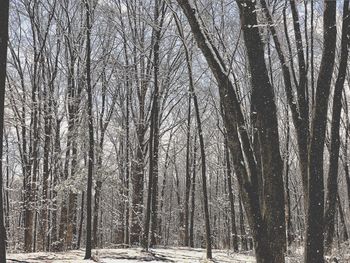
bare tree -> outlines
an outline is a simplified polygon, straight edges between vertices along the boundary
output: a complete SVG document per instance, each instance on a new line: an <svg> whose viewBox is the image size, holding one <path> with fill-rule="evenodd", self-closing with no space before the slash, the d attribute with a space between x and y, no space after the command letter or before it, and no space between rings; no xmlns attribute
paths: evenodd
<svg viewBox="0 0 350 263"><path fill-rule="evenodd" d="M337 201L338 181L338 165L340 145L340 122L342 106L342 97L343 91L347 68L350 31L350 18L349 1L345 0L343 7L343 20L341 40L341 50L339 66L337 79L335 85L333 99L332 121L331 126L331 144L327 185L326 203L325 212L325 253L330 253L332 245L334 233L335 215Z"/></svg>
<svg viewBox="0 0 350 263"><path fill-rule="evenodd" d="M88 116L89 138L89 143L88 166L87 192L86 190L87 198L87 213L86 236L86 242L85 259L91 259L92 237L92 185L92 181L94 165L94 131L93 126L92 103L92 96L91 73L91 27L92 29L90 18L91 20L91 3L89 0L85 0L86 16L86 80L87 86L88 104L88 108L87 112Z"/></svg>
<svg viewBox="0 0 350 263"><path fill-rule="evenodd" d="M3 179L2 164L3 144L4 122L4 103L5 95L6 75L7 55L8 33L9 6L9 1L7 0L1 2L2 7L0 11L0 160L1 158L0 167L0 262L6 262L6 232L4 222L4 214L3 209L4 205L3 198Z"/></svg>

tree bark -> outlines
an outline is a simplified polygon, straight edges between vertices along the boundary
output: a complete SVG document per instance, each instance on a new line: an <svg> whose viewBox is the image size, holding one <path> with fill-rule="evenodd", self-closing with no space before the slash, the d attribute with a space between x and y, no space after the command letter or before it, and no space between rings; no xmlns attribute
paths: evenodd
<svg viewBox="0 0 350 263"><path fill-rule="evenodd" d="M347 68L348 54L350 31L349 4L349 0L345 0L343 8L343 19L341 43L341 50L338 74L334 91L333 104L331 128L331 145L329 161L329 166L327 182L326 202L325 213L325 253L327 254L331 252L334 233L335 217L338 182L338 165L340 145L340 136L339 132L340 128L340 123L342 104L342 96Z"/></svg>
<svg viewBox="0 0 350 263"><path fill-rule="evenodd" d="M188 20L197 43L208 63L219 85L219 91L224 110L224 123L227 131L230 150L233 156L235 169L247 210L248 217L254 237L257 262L284 262L285 232L284 196L283 192L282 163L279 151L278 130L274 93L270 83L264 58L263 47L258 28L251 25L257 25L256 9L254 2L237 1L240 8L242 28L248 55L253 87L252 102L257 113L257 121L260 133L262 164L264 171L264 186L264 208L260 208L259 191L259 185L257 180L258 172L254 154L251 147L249 136L245 127L246 124L238 98L231 81L227 74L226 66L218 51L213 44L208 34L204 32L196 14L196 10L185 0L177 0ZM245 159L249 170L250 179L244 165Z"/></svg>
<svg viewBox="0 0 350 263"><path fill-rule="evenodd" d="M154 76L154 84L153 101L151 115L151 117L149 147L149 173L148 190L146 208L146 216L143 237L143 246L146 250L156 242L155 235L158 212L157 214L158 191L158 157L159 135L159 104L158 100L159 94L158 78L159 72L159 49L161 29L161 21L159 21L159 0L155 0L154 15L154 22L156 26L154 32L155 39L153 48L154 54L153 62ZM149 239L149 231L151 227L151 242Z"/></svg>
<svg viewBox="0 0 350 263"><path fill-rule="evenodd" d="M91 34L90 14L91 10L89 1L85 0L86 16L86 80L87 84L88 106L87 112L88 116L89 144L88 165L88 174L87 189L86 193L87 197L87 214L86 237L86 246L85 255L84 259L91 259L92 237L91 233L92 209L92 182L94 163L94 132L93 127L92 104L92 98L91 75L91 68L90 70L91 62L91 42L90 38Z"/></svg>
<svg viewBox="0 0 350 263"><path fill-rule="evenodd" d="M231 175L232 171L231 170L230 157L228 147L227 138L225 134L225 148L227 175L227 183L230 205L231 226L231 233L232 243L234 251L238 251L238 243L237 232L236 221L235 210L234 197L232 185L232 179Z"/></svg>
<svg viewBox="0 0 350 263"><path fill-rule="evenodd" d="M239 212L240 230L240 236L241 246L241 250L246 251L248 250L248 246L246 233L245 229L244 216L242 202L240 194L238 198L239 202Z"/></svg>
<svg viewBox="0 0 350 263"><path fill-rule="evenodd" d="M191 192L191 209L190 218L189 235L189 239L190 247L194 248L194 223L195 205L195 201L196 181L196 175L197 163L196 165L197 157L197 137L195 134L194 140L193 153L193 157L192 176L192 181L191 183L192 187Z"/></svg>
<svg viewBox="0 0 350 263"><path fill-rule="evenodd" d="M324 263L324 186L323 169L323 159L325 136L329 95L335 57L336 37L336 1L330 0L324 0L324 23L323 27L324 33L323 52L320 67L319 75L316 86L316 95L315 104L313 110L313 114L311 136L309 154L308 198L306 234L305 251L305 263Z"/></svg>
<svg viewBox="0 0 350 263"><path fill-rule="evenodd" d="M1 1L0 18L0 160L2 160L3 149L4 118L4 104L6 81L6 74L7 56L8 34L9 3L8 0ZM6 230L4 225L3 198L3 182L2 161L0 163L0 262L6 263Z"/></svg>
<svg viewBox="0 0 350 263"><path fill-rule="evenodd" d="M349 238L347 228L345 220L344 212L342 207L340 197L338 191L337 196L337 201L339 213L340 221L343 228L343 238L339 241L346 242Z"/></svg>
<svg viewBox="0 0 350 263"><path fill-rule="evenodd" d="M187 132L186 153L186 169L185 190L185 201L184 208L185 218L184 220L185 224L184 229L185 227L185 244L186 246L190 246L189 224L189 217L190 219L189 210L190 191L191 185L190 163L190 149L191 129L191 94L189 94L188 103L187 124Z"/></svg>
<svg viewBox="0 0 350 263"><path fill-rule="evenodd" d="M81 243L82 232L84 217L84 210L85 204L84 206L85 198L85 191L83 191L82 194L81 201L81 205L80 218L78 234L77 241L77 249L80 249Z"/></svg>

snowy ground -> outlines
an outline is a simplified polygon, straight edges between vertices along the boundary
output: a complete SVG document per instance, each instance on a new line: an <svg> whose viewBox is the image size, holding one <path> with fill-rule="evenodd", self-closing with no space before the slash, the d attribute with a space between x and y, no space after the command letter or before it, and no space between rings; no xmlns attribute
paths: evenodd
<svg viewBox="0 0 350 263"><path fill-rule="evenodd" d="M78 250L61 253L45 253L41 252L37 253L21 254L9 254L7 257L9 262L20 262L25 263L44 262L51 263L55 262L60 263L66 262L73 263L86 263L90 262L113 263L126 263L145 262L156 263L167 262L188 263L207 262L205 259L205 250L201 249L175 248L162 248L152 249L150 253L142 252L141 249L133 248L127 249L102 249L93 251L94 259L90 261L82 260L84 256L84 250ZM214 250L213 252L214 262L223 263L241 263L246 262L248 263L255 262L254 257L241 254L233 254L228 251L220 250Z"/></svg>
<svg viewBox="0 0 350 263"><path fill-rule="evenodd" d="M36 263L40 262L51 263L90 263L94 262L107 263L134 263L139 262L160 263L164 262L183 263L201 263L210 262L205 259L205 249L192 249L180 247L169 247L167 248L158 248L150 250L150 252L144 252L139 248L126 248L93 250L93 260L83 260L84 256L84 250L77 250L58 253L46 253L42 252L23 254L8 254L7 258L9 263ZM236 254L226 250L213 250L213 263L255 263L256 261L252 255L244 254ZM329 262L334 262L331 260L335 255L340 261L338 262L350 262L349 245L344 248L338 249L336 253L331 257L327 257ZM298 248L291 252L295 255L287 258L286 263L298 263L302 262L302 249Z"/></svg>
<svg viewBox="0 0 350 263"><path fill-rule="evenodd" d="M93 250L93 260L83 260L84 256L84 250L77 250L58 253L46 253L42 252L23 254L8 254L7 258L9 263L36 263L40 262L53 263L90 263L94 262L107 263L134 263L139 262L160 263L164 262L185 263L201 263L210 262L205 259L205 249L193 249L181 247L169 247L167 248L159 248L153 249L148 253L143 251L139 248L128 248L106 249ZM226 250L213 250L213 263L254 263L256 262L253 256L248 254L236 254ZM350 243L344 243L344 245L335 249L335 250L332 256L326 257L328 262L336 262L331 260L336 257L339 262L350 262ZM301 246L289 251L294 255L287 257L286 263L298 263L303 262L302 258L303 250Z"/></svg>

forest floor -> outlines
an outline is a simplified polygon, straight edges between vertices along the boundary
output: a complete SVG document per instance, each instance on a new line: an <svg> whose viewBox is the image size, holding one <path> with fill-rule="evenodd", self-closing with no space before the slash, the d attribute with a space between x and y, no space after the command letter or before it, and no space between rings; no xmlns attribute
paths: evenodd
<svg viewBox="0 0 350 263"><path fill-rule="evenodd" d="M8 262L15 263L34 263L39 262L56 263L86 263L90 262L111 263L132 263L141 262L160 263L165 262L188 263L202 263L210 261L205 260L205 249L194 249L179 247L170 247L168 248L156 248L147 253L138 248L130 248L126 249L122 248L114 249L103 249L93 250L93 260L88 261L83 259L84 255L84 250L77 250L58 253L44 252L21 254L10 254L7 256ZM252 263L256 262L253 256L249 254L239 254L226 250L213 250L213 256L214 260L210 262L221 263ZM301 262L301 258L298 256L293 257L289 257L287 261L289 263L296 263Z"/></svg>

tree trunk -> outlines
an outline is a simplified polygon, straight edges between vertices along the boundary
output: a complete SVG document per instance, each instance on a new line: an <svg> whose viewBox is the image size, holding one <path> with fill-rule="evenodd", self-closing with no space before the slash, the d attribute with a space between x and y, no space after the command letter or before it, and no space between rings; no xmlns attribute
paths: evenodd
<svg viewBox="0 0 350 263"><path fill-rule="evenodd" d="M100 205L100 199L102 187L102 181L98 180L96 181L95 192L94 208L93 215L93 229L92 248L95 248L99 246L98 237L98 217Z"/></svg>
<svg viewBox="0 0 350 263"><path fill-rule="evenodd" d="M153 140L153 147L152 151L153 157L153 162L152 169L153 177L152 184L153 182L152 191L152 205L151 228L151 236L150 245L152 246L157 245L159 235L157 225L158 227L158 195L159 159L159 149L160 133L159 106L160 102L159 91L159 76L160 58L159 60L160 52L160 47L162 24L163 26L164 12L161 17L159 13L161 8L160 4L161 0L155 0L155 8L154 21L156 25L154 47L153 46L154 54L154 94L154 98L153 105L154 109L153 116L154 133ZM165 3L163 2L163 8Z"/></svg>
<svg viewBox="0 0 350 263"><path fill-rule="evenodd" d="M246 251L248 250L248 246L246 233L245 229L244 216L242 202L240 194L238 198L239 202L239 210L240 232L241 250Z"/></svg>
<svg viewBox="0 0 350 263"><path fill-rule="evenodd" d="M202 165L202 189L203 193L204 215L206 235L206 255L208 259L212 259L212 242L210 224L210 218L209 209L207 188L206 167L206 158L204 141L199 109L197 97L195 93L194 86L193 76L192 71L192 65L190 56L188 48L185 42L183 37L182 38L185 51L187 70L188 70L189 82L190 93L192 94L193 98L195 111L197 128L200 145L200 149ZM175 15L175 19L179 33L183 36L182 28L181 28L176 16ZM187 1L178 1L181 6L184 10L186 15L185 6ZM189 224L186 221L185 224Z"/></svg>
<svg viewBox="0 0 350 263"><path fill-rule="evenodd" d="M273 90L270 83L264 58L263 46L257 25L257 19L255 2L237 1L240 9L242 29L247 50L252 82L252 109L256 110L261 146L262 167L264 172L264 186L258 185L258 169L254 152L252 152L249 136L245 127L246 123L238 98L232 83L227 74L228 70L218 51L212 43L209 34L202 30L202 26L196 14L196 10L185 0L177 0L188 20L197 43L208 63L218 83L220 96L224 110L224 122L228 137L229 147L232 154L236 173L247 210L248 217L256 244L256 256L258 262L284 262L285 236L285 224L284 201L282 169L282 162L279 151L278 129L276 107ZM261 210L258 192L262 186L264 190L264 206ZM249 170L249 174L244 165L245 159Z"/></svg>
<svg viewBox="0 0 350 263"><path fill-rule="evenodd" d="M3 147L3 142L4 120L4 104L6 81L6 75L7 55L8 33L9 0L4 0L1 5L0 14L0 160L2 160ZM3 182L2 161L0 163L0 262L6 262L6 232L4 224L3 201Z"/></svg>
<svg viewBox="0 0 350 263"><path fill-rule="evenodd" d="M83 191L82 194L81 201L81 205L80 218L78 234L77 241L77 249L80 249L81 243L82 232L84 217L84 209L85 195L85 191Z"/></svg>
<svg viewBox="0 0 350 263"><path fill-rule="evenodd" d="M337 201L339 213L340 220L343 230L343 238L339 241L345 242L349 239L348 234L347 228L345 220L344 212L342 207L340 197L338 191L337 196Z"/></svg>
<svg viewBox="0 0 350 263"><path fill-rule="evenodd" d="M74 192L70 191L68 197L68 215L66 239L66 245L68 249L75 249L76 245L76 235L77 213L77 202L78 194ZM77 150L78 152L76 139L74 138L72 145L72 152L71 171L70 175L72 179L75 177L77 162ZM74 113L76 119L77 115L76 117L77 110L77 106L74 107L76 107ZM73 121L76 122L76 120Z"/></svg>
<svg viewBox="0 0 350 263"><path fill-rule="evenodd" d="M225 145L226 163L227 173L227 183L230 205L231 226L231 233L232 243L234 251L238 251L238 243L237 232L236 223L235 208L234 199L232 179L231 175L232 171L231 170L230 157L228 147L227 138L225 134Z"/></svg>
<svg viewBox="0 0 350 263"><path fill-rule="evenodd" d="M196 138L197 138L196 134L195 134L193 146L193 159L192 181L191 186L192 184L191 195L191 206L190 221L189 238L190 243L190 247L194 248L194 224L195 204L195 200L196 180L196 171L197 167L196 163L197 159L197 151Z"/></svg>
<svg viewBox="0 0 350 263"><path fill-rule="evenodd" d="M289 178L289 172L290 168L289 166L290 152L289 154L290 148L289 144L290 138L290 130L289 119L288 108L286 111L287 124L286 133L286 146L284 159L285 171L284 170L285 176L285 187L286 215L287 240L287 245L290 246L294 240L294 235L292 225L291 203L290 193Z"/></svg>
<svg viewBox="0 0 350 263"><path fill-rule="evenodd" d="M198 134L200 147L202 172L202 185L203 197L204 211L206 242L206 255L208 259L212 259L212 244L210 224L210 219L208 199L207 188L206 179L207 181L206 174L206 158L204 141L199 109L197 98L194 89L194 82L190 80L190 84L191 91L193 95L194 105L196 117ZM191 75L190 79L192 78L192 70L188 74ZM191 67L187 68L190 69Z"/></svg>
<svg viewBox="0 0 350 263"><path fill-rule="evenodd" d="M43 172L43 187L42 191L43 191L42 195L43 201L42 208L41 221L40 223L41 227L42 251L46 251L46 244L48 236L48 223L49 219L48 215L49 197L49 193L48 189L49 185L50 169L49 165L50 155L51 136L52 130L52 110L51 95L47 94L47 87L44 87L44 96L46 101L44 103L44 149Z"/></svg>
<svg viewBox="0 0 350 263"><path fill-rule="evenodd" d="M159 124L159 85L158 81L159 69L159 47L161 34L162 20L159 15L159 0L155 0L154 22L156 26L154 29L154 35L155 37L153 49L154 53L153 63L154 71L154 88L152 109L151 113L151 117L149 151L149 173L148 192L146 208L146 217L143 238L143 246L147 251L149 246L155 245L156 241L156 237L158 210L158 170ZM151 224L151 241L149 241L149 234L150 222Z"/></svg>
<svg viewBox="0 0 350 263"><path fill-rule="evenodd" d="M90 37L91 33L90 14L90 5L88 1L85 2L86 14L86 80L87 84L88 106L87 112L88 114L88 119L89 141L88 168L88 172L87 191L86 190L87 198L87 214L86 237L86 246L85 255L84 259L91 259L91 250L92 246L91 235L91 229L92 213L91 209L92 203L92 182L94 163L94 134L93 127L92 104L92 98L91 75L91 68L90 70L91 62L91 42Z"/></svg>
<svg viewBox="0 0 350 263"><path fill-rule="evenodd" d="M185 190L185 201L184 206L185 220L184 218L185 226L185 245L188 246L190 245L189 228L189 206L190 192L191 184L190 163L190 149L191 129L190 131L191 123L191 94L189 93L188 103L187 124L187 132L186 153L186 169Z"/></svg>
<svg viewBox="0 0 350 263"><path fill-rule="evenodd" d="M129 151L130 143L130 108L129 110L131 97L130 94L130 89L128 76L127 75L126 88L127 90L126 93L126 141L125 146L126 150L125 155L126 155L125 180L125 195L127 199L125 203L125 226L124 243L126 244L130 244L129 228L129 224L130 210L129 212L130 204L129 188L130 184L129 182L130 180L130 155Z"/></svg>
<svg viewBox="0 0 350 263"><path fill-rule="evenodd" d="M54 141L54 152L53 156L54 162L53 179L51 188L52 194L51 193L52 199L52 223L51 240L50 248L54 250L58 250L57 246L53 247L52 248L51 244L56 244L57 240L58 240L57 225L57 221L58 217L57 214L58 210L57 201L57 192L55 188L56 185L59 180L60 174L61 162L59 158L59 155L61 151L60 142L60 126L61 120L56 118L58 117L56 116L55 136Z"/></svg>
<svg viewBox="0 0 350 263"><path fill-rule="evenodd" d="M324 0L324 33L323 52L320 66L320 70L316 88L317 88L316 96L313 115L310 146L309 155L309 167L308 198L306 235L305 250L305 263L324 263L324 187L323 168L323 159L325 135L327 118L328 102L331 82L335 57L336 37L336 1L330 0Z"/></svg>
<svg viewBox="0 0 350 263"><path fill-rule="evenodd" d="M345 79L347 68L349 39L350 35L349 0L345 0L343 8L343 18L342 33L340 62L337 79L335 85L333 101L332 119L331 128L331 145L329 161L329 166L327 182L326 207L325 208L325 253L328 254L331 252L333 242L335 218L338 177L338 165L340 145L340 136L339 132L340 128L340 123L342 104L342 96Z"/></svg>

